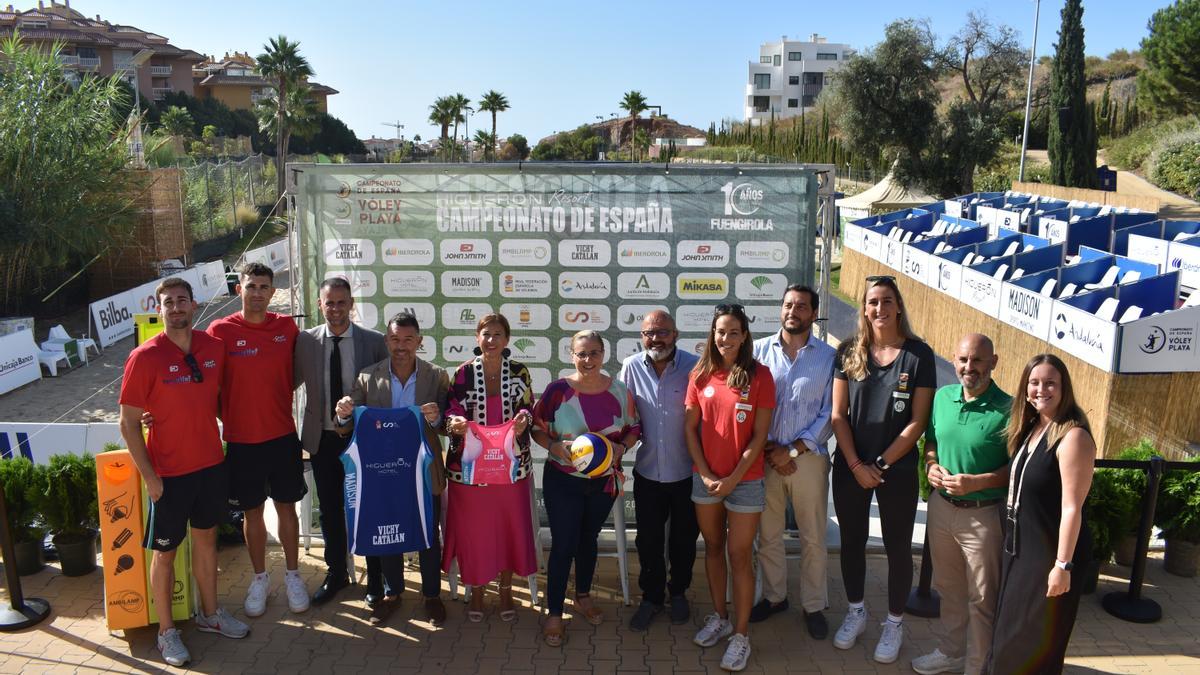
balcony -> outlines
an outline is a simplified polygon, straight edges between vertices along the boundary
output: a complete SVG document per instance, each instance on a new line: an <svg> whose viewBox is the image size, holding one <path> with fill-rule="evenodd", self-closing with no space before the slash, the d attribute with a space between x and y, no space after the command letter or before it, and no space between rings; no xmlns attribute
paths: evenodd
<svg viewBox="0 0 1200 675"><path fill-rule="evenodd" d="M167 95L174 92L173 87L152 87L152 93L154 100L162 100Z"/></svg>
<svg viewBox="0 0 1200 675"><path fill-rule="evenodd" d="M98 70L100 63L100 59L97 57L78 57L78 65L80 69L89 70Z"/></svg>
<svg viewBox="0 0 1200 675"><path fill-rule="evenodd" d="M59 54L58 59L63 65L74 66L78 66L80 62L80 57L73 55Z"/></svg>
<svg viewBox="0 0 1200 675"><path fill-rule="evenodd" d="M173 68L169 65L150 65L151 76L161 76L168 77L173 74Z"/></svg>
<svg viewBox="0 0 1200 675"><path fill-rule="evenodd" d="M773 80L771 88L760 88L751 83L746 84L745 96L781 96L783 93L782 85L776 84Z"/></svg>
<svg viewBox="0 0 1200 675"><path fill-rule="evenodd" d="M262 101L273 98L273 92L269 91L265 91L261 92L252 92L250 95L250 99L252 104L256 104Z"/></svg>

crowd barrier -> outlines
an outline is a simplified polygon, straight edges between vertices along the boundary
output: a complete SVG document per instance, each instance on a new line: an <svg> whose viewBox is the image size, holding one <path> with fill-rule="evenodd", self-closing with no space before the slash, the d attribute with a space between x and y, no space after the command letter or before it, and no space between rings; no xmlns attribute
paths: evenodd
<svg viewBox="0 0 1200 675"><path fill-rule="evenodd" d="M96 339L102 348L110 346L120 340L133 335L135 327L134 318L136 314L157 311L158 302L154 292L160 280L156 279L129 290L94 302L89 305L89 314L95 330ZM223 264L220 260L196 265L174 275L184 278L191 284L195 298L199 302L206 302L227 293Z"/></svg>

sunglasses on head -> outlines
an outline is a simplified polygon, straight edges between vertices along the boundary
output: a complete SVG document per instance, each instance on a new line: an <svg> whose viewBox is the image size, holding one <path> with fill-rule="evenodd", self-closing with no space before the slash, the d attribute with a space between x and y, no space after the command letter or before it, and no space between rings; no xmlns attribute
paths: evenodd
<svg viewBox="0 0 1200 675"><path fill-rule="evenodd" d="M727 314L738 313L745 314L744 306L740 304L720 304L715 307L714 312L714 316L718 316Z"/></svg>
<svg viewBox="0 0 1200 675"><path fill-rule="evenodd" d="M867 276L865 280L870 283L890 282L894 283L896 279L895 276L889 275L870 275L872 276Z"/></svg>
<svg viewBox="0 0 1200 675"><path fill-rule="evenodd" d="M203 374L196 359L193 354L187 353L184 358L185 362L188 366L191 372L191 378L193 383L203 383Z"/></svg>

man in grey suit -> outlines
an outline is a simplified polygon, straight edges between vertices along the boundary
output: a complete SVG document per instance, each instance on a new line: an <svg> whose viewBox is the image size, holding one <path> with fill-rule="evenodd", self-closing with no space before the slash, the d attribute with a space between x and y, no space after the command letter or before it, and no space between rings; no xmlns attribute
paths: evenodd
<svg viewBox="0 0 1200 675"><path fill-rule="evenodd" d="M389 357L365 369L358 374L351 395L341 398L337 403L336 409L339 432L349 437L353 428L353 409L359 405L380 408L419 406L426 422L425 431L426 440L433 453L431 484L434 528L431 547L420 551L419 558L426 617L434 626L440 626L446 620L446 609L440 597L441 552L438 524L440 520L440 496L446 484L442 446L439 434L448 398L449 378L445 371L416 357L422 341L419 324L414 314L403 312L392 317L387 325L386 341ZM374 626L384 623L399 603L399 594L404 589L403 555L381 557L382 570L388 587L386 595L372 607L370 622Z"/></svg>
<svg viewBox="0 0 1200 675"><path fill-rule="evenodd" d="M319 304L326 323L299 333L295 348L294 371L297 386L303 385L306 396L301 435L302 445L311 458L317 495L320 503L320 521L325 545L326 579L313 595L313 603L320 605L330 600L351 581L347 564L347 536L344 509L344 470L340 458L350 440L337 432L335 403L353 388L357 372L388 356L383 334L351 323L350 316L354 304L349 283L344 279L336 277L324 281L319 290ZM377 564L368 559L368 602L383 597L382 576Z"/></svg>

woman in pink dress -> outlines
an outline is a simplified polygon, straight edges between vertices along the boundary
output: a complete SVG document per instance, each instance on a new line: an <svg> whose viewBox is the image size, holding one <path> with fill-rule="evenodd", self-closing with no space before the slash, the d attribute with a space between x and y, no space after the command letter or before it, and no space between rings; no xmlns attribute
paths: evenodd
<svg viewBox="0 0 1200 675"><path fill-rule="evenodd" d="M456 558L461 580L472 589L467 615L471 622L481 622L484 616L483 589L499 576L499 617L506 622L516 619L511 583L513 575L528 576L537 571L531 504L530 414L532 389L528 368L509 358L510 323L502 314L486 314L476 326L476 357L457 367L450 389L446 424L450 442L446 463L448 482L443 569L447 571ZM470 455L478 451L479 438L466 439L468 434L475 434L479 425L496 426L511 423L514 436L510 453L497 453L514 458L516 463L505 471L478 470ZM464 468L464 448L468 466Z"/></svg>

